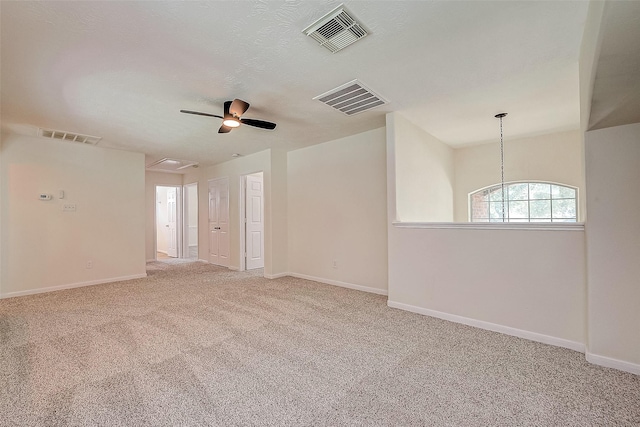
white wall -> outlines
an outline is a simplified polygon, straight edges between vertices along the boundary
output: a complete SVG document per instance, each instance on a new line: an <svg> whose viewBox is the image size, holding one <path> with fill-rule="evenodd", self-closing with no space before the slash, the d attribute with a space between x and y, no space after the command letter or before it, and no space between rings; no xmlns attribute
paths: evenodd
<svg viewBox="0 0 640 427"><path fill-rule="evenodd" d="M589 303L588 310L589 344L590 361L640 374L640 220L640 124L634 124L586 132L586 163L587 205L589 216L587 224L588 288Z"/></svg>
<svg viewBox="0 0 640 427"><path fill-rule="evenodd" d="M1 176L2 212L2 296L11 296L61 288L145 276L144 156L140 154L36 137L3 134ZM38 201L38 193L52 193L55 198L49 201ZM62 212L62 204L76 204L76 212ZM59 190L65 190L64 199L57 199ZM87 261L92 261L92 268L87 268Z"/></svg>
<svg viewBox="0 0 640 427"><path fill-rule="evenodd" d="M156 222L155 218L156 212L156 186L181 186L183 181L183 175L178 174L155 172L145 171L145 178L145 252L146 260L156 260L156 254L155 238L156 230Z"/></svg>
<svg viewBox="0 0 640 427"><path fill-rule="evenodd" d="M185 187L186 206L187 210L186 215L187 239L187 246L193 247L198 245L198 184Z"/></svg>
<svg viewBox="0 0 640 427"><path fill-rule="evenodd" d="M579 207L579 216L584 212L584 183L582 133L578 130L512 140L505 139L504 147L505 165L505 182L514 181L549 181L578 187ZM468 222L468 194L481 188L500 183L500 144L492 143L460 148L455 149L455 222Z"/></svg>
<svg viewBox="0 0 640 427"><path fill-rule="evenodd" d="M3 154L3 142L6 137L4 133L0 131L0 298L4 292L3 256L3 250L4 244L1 243L4 241L3 227L2 224L4 224L4 208L3 210L5 195L5 189L3 184L4 180L5 171L4 167Z"/></svg>
<svg viewBox="0 0 640 427"><path fill-rule="evenodd" d="M582 138L587 130L590 116L593 89L597 66L600 54L602 39L602 34L601 27L606 1L590 1L581 45L579 63L580 116Z"/></svg>
<svg viewBox="0 0 640 427"><path fill-rule="evenodd" d="M274 277L289 271L288 254L288 222L289 218L288 209L288 174L287 151L271 149L270 154L270 164L269 173L264 172L265 204L265 276Z"/></svg>
<svg viewBox="0 0 640 427"><path fill-rule="evenodd" d="M444 228L423 228L419 224L405 229L407 223L392 224L396 219L396 209L402 205L396 200L399 183L397 179L401 162L397 161L397 145L402 143L393 128L397 119L391 112L387 117L387 166L389 305L391 306L575 349L583 351L585 339L585 273L584 232L580 224L567 231L522 229L512 224L499 230L474 224L447 224L434 225Z"/></svg>
<svg viewBox="0 0 640 427"><path fill-rule="evenodd" d="M295 275L382 293L386 292L387 282L385 129L381 128L352 136L289 152L288 163L289 271Z"/></svg>
<svg viewBox="0 0 640 427"><path fill-rule="evenodd" d="M199 168L198 172L185 175L185 183L194 182L194 178L198 180L199 202L199 258L209 261L208 216L208 180L229 176L230 240L230 269L240 269L240 229L241 225L240 200L240 194L241 176L262 171L264 175L265 217L265 264L264 273L266 277L273 277L287 273L287 245L286 164L286 153L275 150L266 150L251 155L245 156L206 168Z"/></svg>
<svg viewBox="0 0 640 427"><path fill-rule="evenodd" d="M579 229L575 231L554 231L506 229L434 229L402 228L391 226L389 238L389 305L453 320L578 350L584 350L585 334L585 283L584 232Z"/></svg>
<svg viewBox="0 0 640 427"><path fill-rule="evenodd" d="M156 223L156 247L157 251L167 254L168 248L168 242L167 227L164 225L168 224L168 213L167 206L168 202L167 197L167 191L168 187L156 187L156 203L155 207L156 217L155 219Z"/></svg>
<svg viewBox="0 0 640 427"><path fill-rule="evenodd" d="M412 123L398 113L389 113L387 117L388 137L394 138L395 156L395 178L397 183L396 202L396 214L398 220L411 222L415 221L446 222L453 221L454 156L454 150Z"/></svg>

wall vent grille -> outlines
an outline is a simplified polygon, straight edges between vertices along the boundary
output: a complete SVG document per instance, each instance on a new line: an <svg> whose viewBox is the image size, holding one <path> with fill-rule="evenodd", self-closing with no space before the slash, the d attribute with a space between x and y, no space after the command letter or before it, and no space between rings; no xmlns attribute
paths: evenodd
<svg viewBox="0 0 640 427"><path fill-rule="evenodd" d="M96 145L102 138L101 137L86 135L75 133L63 131L40 128L38 130L38 136L42 136L42 137L61 140L86 144L92 145Z"/></svg>
<svg viewBox="0 0 640 427"><path fill-rule="evenodd" d="M351 13L347 11L343 5L341 5L326 15L303 30L306 35L311 37L324 47L333 53L341 50L368 35L369 33L362 24L355 19Z"/></svg>
<svg viewBox="0 0 640 427"><path fill-rule="evenodd" d="M385 99L368 88L356 79L315 97L313 99L324 103L348 116L364 112L374 108L389 103Z"/></svg>

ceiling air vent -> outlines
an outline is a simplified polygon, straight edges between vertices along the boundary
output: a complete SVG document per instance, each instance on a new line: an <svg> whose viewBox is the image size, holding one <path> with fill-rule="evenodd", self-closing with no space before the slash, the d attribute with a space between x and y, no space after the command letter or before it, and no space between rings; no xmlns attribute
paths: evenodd
<svg viewBox="0 0 640 427"><path fill-rule="evenodd" d="M86 135L63 131L47 129L39 128L38 131L38 135L47 138L56 139L87 144L91 145L95 145L103 138L94 136Z"/></svg>
<svg viewBox="0 0 640 427"><path fill-rule="evenodd" d="M346 47L360 39L368 35L368 31L346 9L343 5L341 5L302 31L307 35L311 37L315 40L322 46L334 53Z"/></svg>
<svg viewBox="0 0 640 427"><path fill-rule="evenodd" d="M356 79L313 98L314 100L318 100L343 113L350 116L359 113L363 112L388 103L385 99L368 88Z"/></svg>
<svg viewBox="0 0 640 427"><path fill-rule="evenodd" d="M149 170L164 172L180 173L184 173L186 168L191 167L198 167L198 163L191 161L175 159L168 158L164 158L147 165L146 169Z"/></svg>

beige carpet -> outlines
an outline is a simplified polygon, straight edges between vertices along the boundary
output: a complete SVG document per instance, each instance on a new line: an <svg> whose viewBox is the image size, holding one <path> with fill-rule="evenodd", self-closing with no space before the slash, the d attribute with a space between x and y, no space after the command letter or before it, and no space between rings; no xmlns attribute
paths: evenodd
<svg viewBox="0 0 640 427"><path fill-rule="evenodd" d="M170 265L150 262L148 278L0 301L0 425L5 426L188 426L261 426L423 425L432 426L543 426L640 425L640 377L588 364L580 353L388 308L384 297L293 278L263 279L259 272L239 273L202 263Z"/></svg>

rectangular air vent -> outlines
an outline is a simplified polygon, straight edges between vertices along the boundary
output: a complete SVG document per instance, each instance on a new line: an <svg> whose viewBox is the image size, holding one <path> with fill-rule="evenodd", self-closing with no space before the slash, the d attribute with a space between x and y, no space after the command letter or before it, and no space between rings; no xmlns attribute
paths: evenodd
<svg viewBox="0 0 640 427"><path fill-rule="evenodd" d="M164 158L147 165L146 169L149 170L165 172L182 173L186 172L185 169L189 167L198 167L198 163L191 161L175 159L168 158Z"/></svg>
<svg viewBox="0 0 640 427"><path fill-rule="evenodd" d="M306 35L311 37L315 40L322 46L334 53L348 46L358 40L368 35L368 32L361 23L356 20L351 13L349 13L343 5L341 5L326 15L303 30Z"/></svg>
<svg viewBox="0 0 640 427"><path fill-rule="evenodd" d="M63 131L47 129L39 128L38 131L38 135L47 138L56 139L87 144L91 145L95 145L103 138L94 136L86 135Z"/></svg>
<svg viewBox="0 0 640 427"><path fill-rule="evenodd" d="M314 100L318 100L347 115L354 115L388 103L385 99L368 88L356 79L313 98Z"/></svg>

